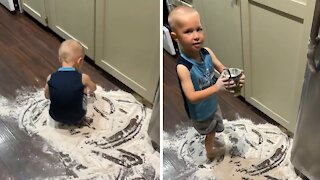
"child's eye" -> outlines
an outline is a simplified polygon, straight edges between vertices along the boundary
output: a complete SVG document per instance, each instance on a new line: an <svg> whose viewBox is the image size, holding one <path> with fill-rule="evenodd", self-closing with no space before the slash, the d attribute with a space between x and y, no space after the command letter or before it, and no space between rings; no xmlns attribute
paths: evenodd
<svg viewBox="0 0 320 180"><path fill-rule="evenodd" d="M202 29L204 28L201 27L197 28L198 33L199 32L204 30Z"/></svg>
<svg viewBox="0 0 320 180"><path fill-rule="evenodd" d="M194 33L192 32L196 30L197 29L189 28L187 29L185 29L184 33L187 34L189 34Z"/></svg>
<svg viewBox="0 0 320 180"><path fill-rule="evenodd" d="M194 31L189 29L184 32L185 34L189 34L193 32Z"/></svg>

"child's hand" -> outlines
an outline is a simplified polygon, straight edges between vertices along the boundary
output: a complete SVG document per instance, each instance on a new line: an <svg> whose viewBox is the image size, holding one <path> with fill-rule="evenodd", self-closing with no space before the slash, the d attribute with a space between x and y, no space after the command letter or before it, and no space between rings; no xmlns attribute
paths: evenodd
<svg viewBox="0 0 320 180"><path fill-rule="evenodd" d="M234 88L238 85L236 85L235 81L228 79L228 80L225 86L226 90L231 93L235 93Z"/></svg>
<svg viewBox="0 0 320 180"><path fill-rule="evenodd" d="M225 90L226 90L226 88L230 82L229 82L227 77L225 77L222 75L220 75L220 76L217 80L215 84L216 87L218 91Z"/></svg>
<svg viewBox="0 0 320 180"><path fill-rule="evenodd" d="M88 95L92 93L90 89L87 87L84 88L84 93Z"/></svg>
<svg viewBox="0 0 320 180"><path fill-rule="evenodd" d="M242 87L243 87L243 86L245 83L245 76L243 72L242 73L242 74L239 81L239 86Z"/></svg>

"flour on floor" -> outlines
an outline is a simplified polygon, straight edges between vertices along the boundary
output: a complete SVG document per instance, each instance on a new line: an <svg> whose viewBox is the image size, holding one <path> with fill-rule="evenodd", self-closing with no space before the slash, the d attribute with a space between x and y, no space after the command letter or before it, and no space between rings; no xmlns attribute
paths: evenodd
<svg viewBox="0 0 320 180"><path fill-rule="evenodd" d="M282 179L297 180L302 179L296 175L292 165L290 162L290 157L292 140L276 126L269 124L262 124L256 125L252 123L252 121L244 119L240 119L235 121L230 121L224 120L225 129L224 132L217 134L217 137L225 142L226 146L226 154L210 162L208 162L204 148L204 136L199 135L195 129L191 127L179 129L177 130L176 135L172 136L164 132L164 152L168 150L176 152L179 158L184 160L188 164L188 169L195 171L188 179L226 179L230 180L247 179Z"/></svg>
<svg viewBox="0 0 320 180"><path fill-rule="evenodd" d="M3 107L0 111L0 116L6 116L13 112L15 116L19 119L19 126L31 136L40 136L57 152L63 164L69 172L66 176L79 179L113 179L117 178L122 179L132 179L136 178L153 179L159 179L160 175L159 168L160 164L159 153L153 149L147 131L152 110L146 107L135 99L131 94L120 90L107 92L99 86L95 93L94 102L88 104L87 111L86 120L79 125L58 125L51 119L48 113L49 101L44 98L43 91L31 92L20 92L14 105L10 104L5 99L0 97L0 102ZM44 147L43 150L49 149Z"/></svg>

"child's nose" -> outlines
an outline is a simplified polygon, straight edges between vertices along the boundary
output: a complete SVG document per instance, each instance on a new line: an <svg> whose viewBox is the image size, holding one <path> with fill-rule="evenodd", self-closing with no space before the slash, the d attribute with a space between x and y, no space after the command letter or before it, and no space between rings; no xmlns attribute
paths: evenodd
<svg viewBox="0 0 320 180"><path fill-rule="evenodd" d="M195 40L199 40L199 33L198 32L194 32L193 35L193 39Z"/></svg>

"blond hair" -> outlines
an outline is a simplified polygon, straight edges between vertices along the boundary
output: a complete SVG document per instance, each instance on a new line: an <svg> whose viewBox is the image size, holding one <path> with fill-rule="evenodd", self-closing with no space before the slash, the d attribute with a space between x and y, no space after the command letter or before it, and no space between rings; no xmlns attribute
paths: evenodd
<svg viewBox="0 0 320 180"><path fill-rule="evenodd" d="M80 42L77 41L72 39L68 39L70 40L66 40L60 45L58 55L59 53L59 58L61 61L70 62L77 60L79 57L83 58L85 53L84 54L84 49Z"/></svg>
<svg viewBox="0 0 320 180"><path fill-rule="evenodd" d="M180 17L185 15L187 14L194 13L198 14L197 10L191 7L187 6L179 6L175 8L170 12L170 13L168 17L168 22L172 31L175 31L179 23L179 19Z"/></svg>

